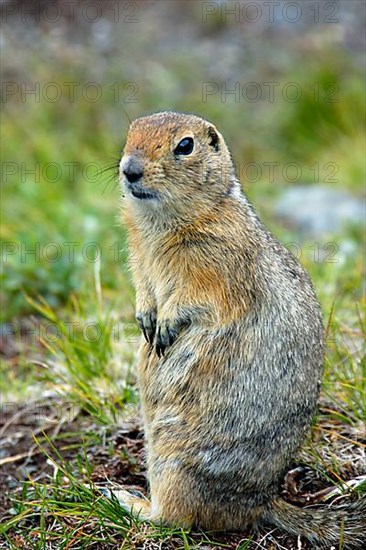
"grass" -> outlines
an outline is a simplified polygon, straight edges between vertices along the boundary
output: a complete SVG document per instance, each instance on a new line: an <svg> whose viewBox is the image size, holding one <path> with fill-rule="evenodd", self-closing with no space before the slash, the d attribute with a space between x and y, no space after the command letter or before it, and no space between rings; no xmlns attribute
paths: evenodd
<svg viewBox="0 0 366 550"><path fill-rule="evenodd" d="M86 304L75 299L71 303L72 310L66 321L61 319L43 299L41 303L34 303L35 310L42 314L47 323L41 343L47 348L54 361L58 364L57 377L54 370L46 370L44 381L52 385L57 393L64 398L78 404L83 411L98 419L98 423L105 425L116 423L120 413L126 404L132 405L138 403L131 370L134 354L130 347L130 342L137 342L139 337L136 325L124 323L117 319L113 320L111 313L102 311L102 304L89 304L86 312ZM124 346L116 363L113 345L122 342ZM51 344L48 336L51 328Z"/></svg>
<svg viewBox="0 0 366 550"><path fill-rule="evenodd" d="M0 437L4 449L0 459L4 474L0 548L168 548L290 548L298 542L276 532L245 533L224 535L176 530L142 523L126 514L118 503L101 495L96 488L108 480L147 491L141 427L136 419L138 402L134 373L139 333L134 322L134 294L127 270L125 234L118 220L120 193L114 177L128 122L125 110L133 118L141 113L169 108L196 112L215 122L226 137L236 159L245 190L269 228L294 252L294 247L314 281L324 313L324 322L328 324L327 353L320 407L309 437L293 464L303 469L298 482L300 494L311 493L365 474L366 365L361 352L366 333L365 322L363 233L359 227L350 227L341 234L300 242L296 233L283 227L273 216L273 203L285 187L282 168L291 161L302 167L301 183L330 185L363 198L364 160L364 129L363 80L357 61L347 53L328 49L326 53L302 56L300 71L293 62L286 70L263 68L263 81L277 80L281 89L289 82L297 82L304 94L298 102L223 103L218 95L203 103L201 88L206 69L184 51L167 50L164 69L139 74L139 104L116 103L111 92L95 104L78 95L76 102L24 101L14 96L4 104L2 118L4 173L2 199L6 205L0 225L4 260L1 278L2 320L2 430ZM95 78L92 68L75 56L54 61L47 42L43 51L24 53L22 70L29 81L68 81L89 82ZM93 52L104 89L118 77L121 86L131 80L127 67L109 63ZM264 171L258 182L245 181L244 167L251 162L263 168L265 162L278 163L271 182ZM337 164L336 182L328 182L329 163ZM324 101L334 88L338 102ZM136 58L144 51L136 35ZM335 243L335 256L329 257L329 243ZM314 181L315 162L320 172ZM364 484L353 490L365 491Z"/></svg>

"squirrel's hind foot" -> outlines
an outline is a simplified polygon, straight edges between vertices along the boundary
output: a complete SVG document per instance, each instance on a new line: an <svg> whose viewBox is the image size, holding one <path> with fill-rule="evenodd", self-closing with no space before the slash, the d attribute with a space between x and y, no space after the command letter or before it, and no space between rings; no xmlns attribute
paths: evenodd
<svg viewBox="0 0 366 550"><path fill-rule="evenodd" d="M99 490L107 497L111 499L116 499L121 507L133 516L141 520L151 520L151 502L138 491L132 490L128 491L118 486L114 486L110 488L104 487Z"/></svg>

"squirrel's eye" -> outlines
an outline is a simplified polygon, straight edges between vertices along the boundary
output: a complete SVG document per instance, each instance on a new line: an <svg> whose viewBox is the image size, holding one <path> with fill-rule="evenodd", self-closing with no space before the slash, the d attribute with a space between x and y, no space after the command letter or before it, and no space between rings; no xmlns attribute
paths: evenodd
<svg viewBox="0 0 366 550"><path fill-rule="evenodd" d="M194 145L194 141L192 137L187 137L182 139L174 150L174 154L177 155L188 155L192 153Z"/></svg>

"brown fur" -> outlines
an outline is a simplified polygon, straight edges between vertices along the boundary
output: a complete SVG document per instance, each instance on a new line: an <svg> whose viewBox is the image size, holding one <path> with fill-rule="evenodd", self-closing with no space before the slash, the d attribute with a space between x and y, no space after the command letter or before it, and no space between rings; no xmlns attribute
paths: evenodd
<svg viewBox="0 0 366 550"><path fill-rule="evenodd" d="M303 534L315 543L338 544L343 530L346 547L360 548L364 540L365 499L355 503L346 517L342 511L326 509L321 511L301 510L278 499L281 480L309 425L316 405L323 360L323 330L319 305L309 278L298 262L262 225L240 188L225 141L212 124L195 116L176 113L159 113L132 122L121 163L121 180L125 189L124 217L129 239L131 267L136 288L136 315L147 341L141 344L138 373L146 437L151 503L124 492L123 503L147 519L185 526L197 525L208 530L242 529L266 521L295 534ZM174 153L178 143L187 136L194 139L194 149L189 155ZM129 182L123 174L130 169L138 181Z"/></svg>

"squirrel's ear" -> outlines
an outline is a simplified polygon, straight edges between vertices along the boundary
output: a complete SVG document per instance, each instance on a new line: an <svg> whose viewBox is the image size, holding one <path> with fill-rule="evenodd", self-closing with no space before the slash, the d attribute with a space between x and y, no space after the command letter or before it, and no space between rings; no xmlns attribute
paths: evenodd
<svg viewBox="0 0 366 550"><path fill-rule="evenodd" d="M215 128L213 126L209 126L208 130L208 134L210 141L209 140L209 145L213 147L216 152L219 150L219 137L217 133Z"/></svg>

